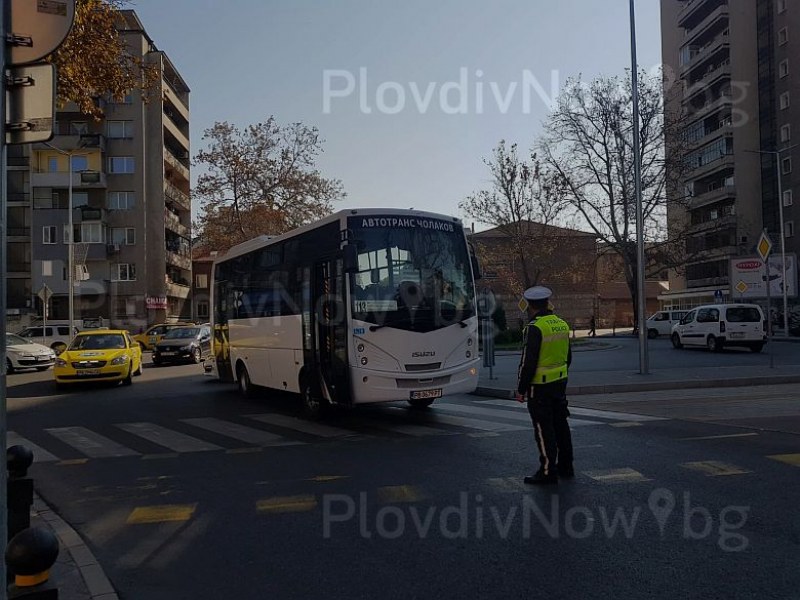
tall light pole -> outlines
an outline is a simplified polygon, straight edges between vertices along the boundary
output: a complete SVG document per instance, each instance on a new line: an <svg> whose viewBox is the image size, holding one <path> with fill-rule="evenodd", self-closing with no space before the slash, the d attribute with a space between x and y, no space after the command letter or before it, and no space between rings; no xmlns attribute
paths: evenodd
<svg viewBox="0 0 800 600"><path fill-rule="evenodd" d="M781 154L799 146L796 144L776 151L757 150L748 150L748 152L753 153L770 155L774 156L776 165L777 199L779 214L779 231L782 273L783 332L785 337L789 337L788 316L788 294L786 276L785 228L783 204L782 169L781 168ZM772 309L768 305L768 315ZM769 279L766 286L770 285Z"/></svg>
<svg viewBox="0 0 800 600"><path fill-rule="evenodd" d="M637 259L637 301L640 366L640 373L646 375L649 371L647 331L646 318L644 228L644 221L642 201L641 161L638 74L635 14L635 0L630 0L631 59L632 63L631 76L632 81L634 169L636 200Z"/></svg>

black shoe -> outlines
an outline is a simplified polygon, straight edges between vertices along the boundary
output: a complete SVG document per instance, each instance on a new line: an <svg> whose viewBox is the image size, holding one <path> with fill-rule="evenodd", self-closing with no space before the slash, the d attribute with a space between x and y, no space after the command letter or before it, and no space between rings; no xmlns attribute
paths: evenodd
<svg viewBox="0 0 800 600"><path fill-rule="evenodd" d="M553 473L546 475L540 470L536 472L536 474L532 476L527 476L523 479L525 484L534 485L549 485L558 484L558 479L557 475Z"/></svg>
<svg viewBox="0 0 800 600"><path fill-rule="evenodd" d="M565 466L561 466L560 464L557 468L558 478L565 478L569 479L575 477L575 473L573 465Z"/></svg>

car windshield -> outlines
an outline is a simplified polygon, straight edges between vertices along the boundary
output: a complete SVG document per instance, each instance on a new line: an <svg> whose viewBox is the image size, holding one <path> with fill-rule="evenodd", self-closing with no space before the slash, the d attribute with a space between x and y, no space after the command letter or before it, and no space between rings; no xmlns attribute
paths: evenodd
<svg viewBox="0 0 800 600"><path fill-rule="evenodd" d="M358 271L350 278L353 318L376 324L417 331L428 331L452 325L473 315L474 292L469 254L461 226L451 222L424 218L403 219L395 218L350 219L350 229L358 249ZM383 221L402 221L395 225ZM406 220L414 223L405 225Z"/></svg>
<svg viewBox="0 0 800 600"><path fill-rule="evenodd" d="M754 307L733 307L726 310L726 321L733 323L757 323L761 321L762 317L759 310Z"/></svg>
<svg viewBox="0 0 800 600"><path fill-rule="evenodd" d="M6 346L15 346L26 345L30 343L29 341L17 335L6 333Z"/></svg>
<svg viewBox="0 0 800 600"><path fill-rule="evenodd" d="M122 349L126 348L124 336L117 334L95 334L91 335L78 335L69 346L69 350L94 350L117 349Z"/></svg>
<svg viewBox="0 0 800 600"><path fill-rule="evenodd" d="M183 339L192 338L196 337L199 333L199 328L178 328L170 331L165 335L163 339Z"/></svg>

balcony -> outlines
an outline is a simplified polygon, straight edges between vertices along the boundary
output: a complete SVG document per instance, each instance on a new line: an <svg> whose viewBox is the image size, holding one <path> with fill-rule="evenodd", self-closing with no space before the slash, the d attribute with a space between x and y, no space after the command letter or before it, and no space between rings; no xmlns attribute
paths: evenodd
<svg viewBox="0 0 800 600"><path fill-rule="evenodd" d="M732 74L730 60L726 59L723 63L709 71L693 83L687 87L684 96L683 103L688 104L699 94L706 93L717 83L725 79L730 79Z"/></svg>
<svg viewBox="0 0 800 600"><path fill-rule="evenodd" d="M689 205L690 209L695 209L724 200L734 198L736 197L736 186L723 186L716 189L696 196L691 199Z"/></svg>
<svg viewBox="0 0 800 600"><path fill-rule="evenodd" d="M8 226L6 232L7 237L12 238L30 238L31 228L29 227L24 227ZM14 239L10 241L15 241Z"/></svg>
<svg viewBox="0 0 800 600"><path fill-rule="evenodd" d="M733 233L735 236L735 226L737 222L736 215L730 214L718 218L691 226L687 233L694 234L698 234L713 230L717 230L727 226L734 226Z"/></svg>
<svg viewBox="0 0 800 600"><path fill-rule="evenodd" d="M190 232L188 227L180 222L180 217L168 209L165 209L165 225L169 230L178 234L182 237L189 237Z"/></svg>
<svg viewBox="0 0 800 600"><path fill-rule="evenodd" d="M689 141L687 144L687 150L692 150L699 147L713 142L716 138L724 136L733 136L733 127L729 122L724 124L721 124L714 128L707 128L703 136L693 141Z"/></svg>
<svg viewBox="0 0 800 600"><path fill-rule="evenodd" d="M56 134L48 144L42 143L35 143L32 149L44 151L51 150L51 145L66 152L84 149L95 149L105 153L106 147L106 139L104 135L96 133L90 134L67 134L69 135Z"/></svg>
<svg viewBox="0 0 800 600"><path fill-rule="evenodd" d="M188 168L182 164L178 158L174 155L170 149L165 146L164 149L164 159L167 166L167 174L169 175L172 173L179 175L188 182L190 181L190 172Z"/></svg>
<svg viewBox="0 0 800 600"><path fill-rule="evenodd" d="M163 125L166 130L182 148L187 149L190 147L188 137L181 129L178 123L171 118L169 113L167 113L165 108L163 123Z"/></svg>
<svg viewBox="0 0 800 600"><path fill-rule="evenodd" d="M699 179L720 170L734 167L734 154L726 154L726 155L694 168L688 167L692 179Z"/></svg>
<svg viewBox="0 0 800 600"><path fill-rule="evenodd" d="M710 14L720 6L727 4L727 0L690 0L679 13L678 18L678 26L688 29L693 29L700 25L705 19Z"/></svg>
<svg viewBox="0 0 800 600"><path fill-rule="evenodd" d="M709 29L723 17L728 18L729 16L729 8L727 4L724 4L715 9L706 17L690 30L685 39L684 45L691 44L705 33L709 31Z"/></svg>
<svg viewBox="0 0 800 600"><path fill-rule="evenodd" d="M31 262L9 260L7 264L7 271L8 275L21 274L30 276L31 272Z"/></svg>
<svg viewBox="0 0 800 600"><path fill-rule="evenodd" d="M168 82L165 78L163 87L164 91L164 95L168 103L172 105L183 118L185 121L189 122L188 96L179 94L173 89L169 81Z"/></svg>
<svg viewBox="0 0 800 600"><path fill-rule="evenodd" d="M166 255L166 260L168 265L176 266L188 271L191 270L191 257L187 255L183 255L172 251L167 248Z"/></svg>
<svg viewBox="0 0 800 600"><path fill-rule="evenodd" d="M692 72L696 68L710 59L720 50L729 48L730 37L726 33L715 38L707 44L698 50L696 54L686 63L681 66L681 73L685 76Z"/></svg>
<svg viewBox="0 0 800 600"><path fill-rule="evenodd" d="M31 187L69 188L70 174L66 171L58 172L45 172L33 171L31 174ZM106 174L101 172L93 172L97 177L96 183L85 183L81 181L80 173L72 173L73 180L72 181L74 189L95 189L107 187L106 178Z"/></svg>
<svg viewBox="0 0 800 600"><path fill-rule="evenodd" d="M733 98L727 91L717 98L708 102L700 108L687 107L684 111L684 116L693 123L706 118L718 111L724 108L728 108L732 106Z"/></svg>
<svg viewBox="0 0 800 600"><path fill-rule="evenodd" d="M168 282L166 285L166 292L168 297L184 299L188 298L191 289L189 285L185 285Z"/></svg>
<svg viewBox="0 0 800 600"><path fill-rule="evenodd" d="M185 193L172 184L165 181L164 191L166 198L186 210L191 210L191 201L189 195Z"/></svg>

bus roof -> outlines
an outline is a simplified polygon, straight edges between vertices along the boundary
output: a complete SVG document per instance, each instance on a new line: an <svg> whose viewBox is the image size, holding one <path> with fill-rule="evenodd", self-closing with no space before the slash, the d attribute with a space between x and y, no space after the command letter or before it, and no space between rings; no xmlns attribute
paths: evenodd
<svg viewBox="0 0 800 600"><path fill-rule="evenodd" d="M216 258L214 264L220 263L236 257L241 256L275 242L282 241L315 229L346 217L362 215L366 216L375 215L409 215L446 220L462 225L461 219L452 216L416 210L391 208L359 208L340 210L313 223L300 227L278 236L262 235L234 246Z"/></svg>

